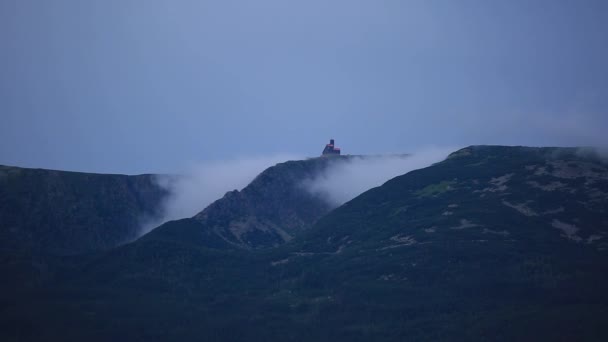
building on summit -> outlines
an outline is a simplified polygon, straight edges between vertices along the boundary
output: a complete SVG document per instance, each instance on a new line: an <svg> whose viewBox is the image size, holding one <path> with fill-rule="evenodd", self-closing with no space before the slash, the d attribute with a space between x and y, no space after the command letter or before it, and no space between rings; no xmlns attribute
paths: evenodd
<svg viewBox="0 0 608 342"><path fill-rule="evenodd" d="M340 148L335 147L334 144L334 139L330 139L330 143L326 145L322 153L322 156L326 156L339 155L341 154L341 152Z"/></svg>

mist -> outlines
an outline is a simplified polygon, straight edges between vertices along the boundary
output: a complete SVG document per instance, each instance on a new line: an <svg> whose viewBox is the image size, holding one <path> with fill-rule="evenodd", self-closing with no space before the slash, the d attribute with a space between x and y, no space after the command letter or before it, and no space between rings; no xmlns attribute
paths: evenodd
<svg viewBox="0 0 608 342"><path fill-rule="evenodd" d="M425 148L410 154L377 155L373 156L356 156L347 161L335 162L322 173L312 178L303 181L302 186L312 194L319 195L330 204L337 207L370 189L376 187L393 178L413 170L429 166L446 158L448 154L456 150L456 148Z"/></svg>
<svg viewBox="0 0 608 342"><path fill-rule="evenodd" d="M259 174L269 167L282 162L305 158L295 155L281 154L270 156L248 157L192 164L187 170L176 175L160 175L155 179L158 185L167 190L169 194L162 205L162 209L157 216L141 218L141 228L138 236L142 236L161 224L171 220L192 217L229 191L243 189ZM352 156L349 160L339 159L331 162L324 171L308 179L301 180L302 190L320 197L332 206L336 207L352 199L365 191L382 184L390 179L413 170L429 166L444 159L454 148L427 148L408 154L375 155L367 156Z"/></svg>
<svg viewBox="0 0 608 342"><path fill-rule="evenodd" d="M233 159L194 163L185 170L177 175L160 175L156 177L156 181L159 186L167 190L169 194L162 205L161 213L153 217L142 217L139 236L143 235L165 222L177 219L192 217L216 200L221 198L225 193L236 189L240 190L252 181L256 176L267 168L281 162L294 159L303 159L300 156L281 154L279 155L237 158Z"/></svg>
<svg viewBox="0 0 608 342"><path fill-rule="evenodd" d="M576 152L578 156L586 158L591 158L599 160L601 163L608 164L608 147L579 147Z"/></svg>

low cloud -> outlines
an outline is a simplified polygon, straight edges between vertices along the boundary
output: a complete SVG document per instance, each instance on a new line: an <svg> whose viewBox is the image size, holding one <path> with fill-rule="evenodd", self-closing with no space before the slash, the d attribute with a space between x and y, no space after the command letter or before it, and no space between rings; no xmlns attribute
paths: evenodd
<svg viewBox="0 0 608 342"><path fill-rule="evenodd" d="M281 162L292 159L301 159L301 157L290 155L275 155L277 156L255 157L216 161L195 164L179 175L169 176L157 176L156 183L169 192L168 198L164 201L161 212L157 216L142 218L141 228L139 236L143 235L165 222L172 220L191 217L198 213L214 201L221 198L225 193L236 189L240 190L248 184L260 173L267 168Z"/></svg>
<svg viewBox="0 0 608 342"><path fill-rule="evenodd" d="M347 161L337 161L323 172L315 177L303 181L302 185L306 190L327 200L331 205L338 206L350 200L371 188L379 186L390 179L413 170L429 166L446 158L449 153L453 152L456 148L426 148L407 155L386 155L354 157Z"/></svg>
<svg viewBox="0 0 608 342"><path fill-rule="evenodd" d="M577 149L577 155L584 158L589 158L601 161L601 163L608 164L608 147L582 147Z"/></svg>
<svg viewBox="0 0 608 342"><path fill-rule="evenodd" d="M140 237L165 222L193 216L229 191L244 189L256 176L269 167L288 160L304 159L302 157L291 155L275 155L277 156L246 158L201 163L194 165L178 176L157 176L157 183L170 193L164 203L162 211L155 217L142 218ZM411 154L402 155L353 156L350 160L336 159L324 171L313 177L302 181L302 189L322 198L332 205L336 207L350 200L365 191L382 184L390 179L413 170L429 166L444 159L455 148L427 148Z"/></svg>

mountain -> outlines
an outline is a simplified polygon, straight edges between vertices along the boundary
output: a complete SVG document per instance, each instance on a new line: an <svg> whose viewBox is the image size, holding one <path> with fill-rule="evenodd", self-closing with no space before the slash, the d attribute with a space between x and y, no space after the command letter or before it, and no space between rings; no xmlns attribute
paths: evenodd
<svg viewBox="0 0 608 342"><path fill-rule="evenodd" d="M404 339L453 340L605 340L608 335L608 294L605 290L608 283L608 163L588 149L475 146L456 151L446 160L431 167L411 172L363 194L319 221L306 237L293 243L290 249L273 261L286 275L297 282L293 289L324 289L315 296L327 296L321 319L332 319L334 326L332 336L336 338L400 340ZM292 295L291 300L303 300Z"/></svg>
<svg viewBox="0 0 608 342"><path fill-rule="evenodd" d="M152 217L160 212L162 202L169 193L154 182L154 175L143 175L135 176L98 174L0 166L0 249L42 252L61 255L77 254L108 249L132 240L138 236L141 222L144 217Z"/></svg>
<svg viewBox="0 0 608 342"><path fill-rule="evenodd" d="M306 189L304 182L322 174L330 167L367 157L361 156L331 156L280 163L265 170L241 191L236 190L229 192L222 198L213 203L192 218L169 222L156 229L144 237L143 241L176 239L199 246L220 248L258 249L278 246L290 240L308 229L319 219L336 206L324 198Z"/></svg>
<svg viewBox="0 0 608 342"><path fill-rule="evenodd" d="M394 178L318 218L315 223L278 247L260 248L255 244L236 245L224 223L205 225L205 215L173 222L134 242L108 251L92 261L75 266L62 280L35 292L17 293L3 300L0 328L6 340L195 340L220 341L271 340L299 341L506 340L606 340L608 336L608 170L608 163L590 150L570 148L539 148L492 146L473 146L454 152L443 162ZM212 236L218 244L200 242ZM241 242L266 240L244 238ZM221 205L231 208L232 199ZM266 191L281 191L271 186Z"/></svg>

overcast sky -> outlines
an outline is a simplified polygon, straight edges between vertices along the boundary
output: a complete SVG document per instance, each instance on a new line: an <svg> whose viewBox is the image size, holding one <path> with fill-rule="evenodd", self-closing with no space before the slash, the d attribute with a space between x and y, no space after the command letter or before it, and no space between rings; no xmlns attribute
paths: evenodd
<svg viewBox="0 0 608 342"><path fill-rule="evenodd" d="M328 139L334 137L345 153L407 152L429 146L462 146L472 144L546 145L604 145L608 119L608 1L534 1L447 1L313 0L299 1L57 0L0 0L0 164L87 171L132 173L176 171L193 162L284 153L307 156L318 155Z"/></svg>

